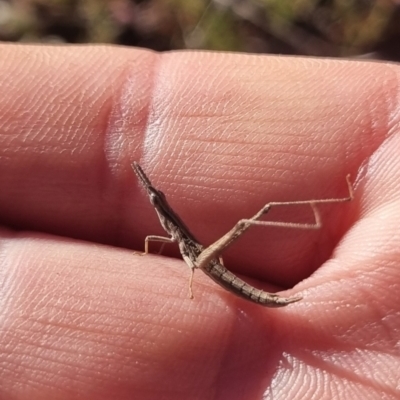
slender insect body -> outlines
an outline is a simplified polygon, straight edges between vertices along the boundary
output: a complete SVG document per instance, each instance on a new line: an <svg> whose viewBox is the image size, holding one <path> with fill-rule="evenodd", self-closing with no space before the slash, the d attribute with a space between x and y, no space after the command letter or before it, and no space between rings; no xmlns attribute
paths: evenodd
<svg viewBox="0 0 400 400"><path fill-rule="evenodd" d="M250 219L242 219L226 234L214 243L206 248L199 243L184 223L169 205L163 192L156 189L151 183L140 166L135 161L131 166L150 197L149 198L156 211L163 229L170 235L169 237L153 236L146 237L145 244L145 255L148 251L148 241L157 241L163 243L161 250L165 243L177 242L183 259L191 269L191 275L189 285L190 297L193 298L192 289L192 280L195 269L200 269L220 286L237 295L249 301L268 307L282 307L300 300L302 296L296 296L287 298L258 289L244 281L228 270L219 260L220 254L253 225L261 225L305 229L317 229L321 227L320 217L316 205L320 203L333 203L351 201L353 197L353 190L348 176L346 177L350 196L342 198L303 201L281 202L271 202L266 205ZM282 206L285 205L309 205L314 213L315 223L309 224L268 221L260 221L259 219L270 210L272 206Z"/></svg>
<svg viewBox="0 0 400 400"><path fill-rule="evenodd" d="M250 285L228 270L215 259L210 261L206 268L199 268L212 279L221 286L235 294L247 300L264 306L273 307L282 307L299 300L303 297L299 296L286 298L273 294L267 292Z"/></svg>

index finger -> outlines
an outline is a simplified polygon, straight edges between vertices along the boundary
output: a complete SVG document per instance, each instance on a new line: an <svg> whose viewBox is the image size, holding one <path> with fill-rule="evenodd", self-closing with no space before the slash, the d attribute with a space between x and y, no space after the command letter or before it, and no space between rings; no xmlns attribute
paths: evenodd
<svg viewBox="0 0 400 400"><path fill-rule="evenodd" d="M267 201L298 200L339 196L346 194L345 175L354 173L361 160L373 152L385 137L390 117L390 97L396 94L395 77L385 65L284 58L250 57L201 53L155 54L147 51L120 49L110 47L78 48L62 48L16 47L3 45L1 67L3 95L0 101L2 155L0 160L1 208L4 223L13 227L37 230L122 246L141 248L144 235L162 233L153 210L138 186L129 165L134 160L140 161L153 182L166 193L172 205L203 243L212 243L241 218L251 216ZM266 276L277 283L290 285L307 275L328 256L344 228L334 213L323 214L328 237L309 233L256 228L240 240L226 258L237 271L243 266L249 274ZM298 218L287 210L275 218L285 219ZM296 211L300 218L307 219L309 210ZM370 76L387 76L383 83ZM342 206L335 206L336 215L341 215Z"/></svg>

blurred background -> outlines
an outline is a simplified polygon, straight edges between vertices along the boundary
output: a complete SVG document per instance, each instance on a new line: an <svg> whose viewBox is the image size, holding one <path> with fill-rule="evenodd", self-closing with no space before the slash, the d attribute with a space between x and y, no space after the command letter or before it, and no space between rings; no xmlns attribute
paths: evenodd
<svg viewBox="0 0 400 400"><path fill-rule="evenodd" d="M0 41L55 43L109 43L143 47L160 51L179 49L207 49L211 50L337 57L362 57L376 59L400 61L400 0L107 0L0 0Z"/></svg>

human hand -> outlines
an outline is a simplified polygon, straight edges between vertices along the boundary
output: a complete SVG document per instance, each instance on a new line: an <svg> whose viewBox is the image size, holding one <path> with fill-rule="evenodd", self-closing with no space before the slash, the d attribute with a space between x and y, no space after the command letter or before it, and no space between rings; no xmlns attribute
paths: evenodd
<svg viewBox="0 0 400 400"><path fill-rule="evenodd" d="M0 207L3 224L1 254L0 399L8 399L229 399L260 399L398 398L400 254L399 199L398 66L384 64L313 59L182 52L166 54L112 47L50 47L1 45L0 74ZM163 234L154 211L131 170L130 163L136 159L202 243L210 244L229 230L239 219L251 216L266 202L345 196L347 172L356 181L354 202L320 207L324 227L318 231L299 231L276 228L252 228L223 256L226 267L267 291L294 287L284 295L302 294L304 300L281 309L271 310L244 301L218 287L199 271L194 275L194 300L188 299L189 270L182 260L151 255L142 258L129 249L143 250L143 238L150 234ZM271 214L271 219L308 221L312 213L306 208L285 208ZM172 245L165 250L177 255Z"/></svg>

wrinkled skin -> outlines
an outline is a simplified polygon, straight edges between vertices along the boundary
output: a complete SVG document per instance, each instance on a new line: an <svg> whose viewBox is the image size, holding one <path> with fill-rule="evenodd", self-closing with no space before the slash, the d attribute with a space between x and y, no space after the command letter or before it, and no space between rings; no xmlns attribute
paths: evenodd
<svg viewBox="0 0 400 400"><path fill-rule="evenodd" d="M399 397L400 269L400 197L399 66L366 62L185 52L164 54L114 47L53 47L0 45L0 213L2 220L0 255L0 399L150 399L249 400L265 398L282 399L394 399ZM162 256L156 255L158 244L151 244L152 255L140 256L145 235L163 233L153 209L129 165L134 159L139 162L199 240L207 246L225 233L240 219L251 216L267 202L346 196L345 176L350 172L355 189L354 202L319 206L324 226L318 231L254 227L224 254L224 265L258 287L287 296L301 294L304 300L281 309L267 309L244 301L223 290L199 271L194 275L194 301L188 298L189 269L180 258L175 245L167 245ZM267 215L271 220L308 221L313 217L308 207L287 207Z"/></svg>

